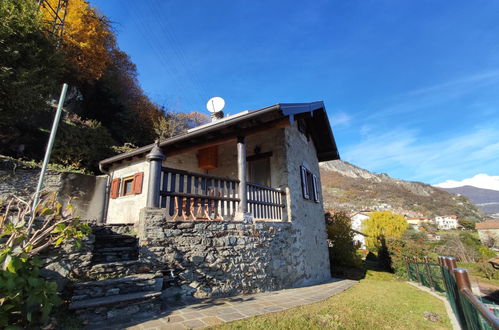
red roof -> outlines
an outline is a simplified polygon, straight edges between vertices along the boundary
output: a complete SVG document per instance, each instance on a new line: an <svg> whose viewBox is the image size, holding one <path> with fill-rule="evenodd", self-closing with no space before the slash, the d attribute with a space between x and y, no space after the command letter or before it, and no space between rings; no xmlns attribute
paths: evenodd
<svg viewBox="0 0 499 330"><path fill-rule="evenodd" d="M486 220L488 221L480 222L476 223L475 228L478 229L499 229L499 220Z"/></svg>

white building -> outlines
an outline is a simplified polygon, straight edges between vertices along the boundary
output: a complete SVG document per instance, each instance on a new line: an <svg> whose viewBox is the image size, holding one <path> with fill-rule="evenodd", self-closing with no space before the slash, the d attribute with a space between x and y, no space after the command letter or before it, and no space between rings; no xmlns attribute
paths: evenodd
<svg viewBox="0 0 499 330"><path fill-rule="evenodd" d="M363 222L369 218L370 216L370 212L357 212L350 216L351 222L351 227L355 234L353 238L354 242L359 242L361 250L366 248L365 241L365 235L362 234L362 230Z"/></svg>
<svg viewBox="0 0 499 330"><path fill-rule="evenodd" d="M458 227L458 221L457 216L451 215L447 215L449 216L436 216L434 220L436 225L439 230L448 230L457 229Z"/></svg>

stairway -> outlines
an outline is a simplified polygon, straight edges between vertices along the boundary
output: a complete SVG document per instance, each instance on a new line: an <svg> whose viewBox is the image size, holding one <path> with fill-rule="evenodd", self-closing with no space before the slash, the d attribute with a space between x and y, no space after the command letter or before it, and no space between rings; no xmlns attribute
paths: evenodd
<svg viewBox="0 0 499 330"><path fill-rule="evenodd" d="M163 284L163 274L159 272L153 272L152 267L142 264L138 259L138 239L130 234L124 234L114 231L112 226L97 226L92 229L95 239L91 268L86 271L85 278L90 281L73 284L73 295L69 307L88 325L95 326L121 323L144 317L149 317L160 311L161 302L160 297Z"/></svg>
<svg viewBox="0 0 499 330"><path fill-rule="evenodd" d="M158 273L156 274L137 274L120 278L80 283L75 284L73 294L69 308L75 311L77 315L89 325L95 326L113 323L121 323L130 321L134 319L149 317L160 312L161 303L160 298L163 281L162 274Z"/></svg>

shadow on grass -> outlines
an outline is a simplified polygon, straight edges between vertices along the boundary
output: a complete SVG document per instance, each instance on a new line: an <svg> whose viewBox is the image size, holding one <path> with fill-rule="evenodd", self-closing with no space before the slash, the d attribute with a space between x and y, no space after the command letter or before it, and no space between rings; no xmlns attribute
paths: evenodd
<svg viewBox="0 0 499 330"><path fill-rule="evenodd" d="M332 265L331 274L333 277L338 278L355 280L359 281L365 278L368 271L385 272L391 274L391 272L387 271L385 267L381 266L375 256L374 258L366 258L362 263L362 267L354 267L338 266Z"/></svg>

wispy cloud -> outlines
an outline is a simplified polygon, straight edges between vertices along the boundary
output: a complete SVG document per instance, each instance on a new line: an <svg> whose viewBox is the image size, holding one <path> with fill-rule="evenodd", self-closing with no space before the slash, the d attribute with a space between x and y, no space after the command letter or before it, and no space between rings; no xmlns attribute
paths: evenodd
<svg viewBox="0 0 499 330"><path fill-rule="evenodd" d="M359 143L344 147L343 159L365 168L376 171L386 171L391 174L407 179L423 181L430 183L437 183L449 179L462 179L473 175L479 172L491 174L498 174L499 168L499 132L496 128L499 122L494 125L489 125L473 128L457 136L453 136L442 140L424 141L421 133L416 130L398 129L379 134L368 133Z"/></svg>
<svg viewBox="0 0 499 330"><path fill-rule="evenodd" d="M490 90L491 87L499 87L499 70L493 70L491 71L483 72L466 76L460 77L456 79L439 83L433 85L410 91L394 96L389 100L385 100L383 104L377 105L370 109L370 114L364 120L369 121L393 115L399 115L414 112L428 111L432 109L436 106L444 104L478 91ZM499 99L499 95L496 94L496 100Z"/></svg>
<svg viewBox="0 0 499 330"><path fill-rule="evenodd" d="M333 115L331 117L332 124L334 127L341 126L347 126L350 122L352 118L347 113L343 112L339 112L337 113L333 113Z"/></svg>

